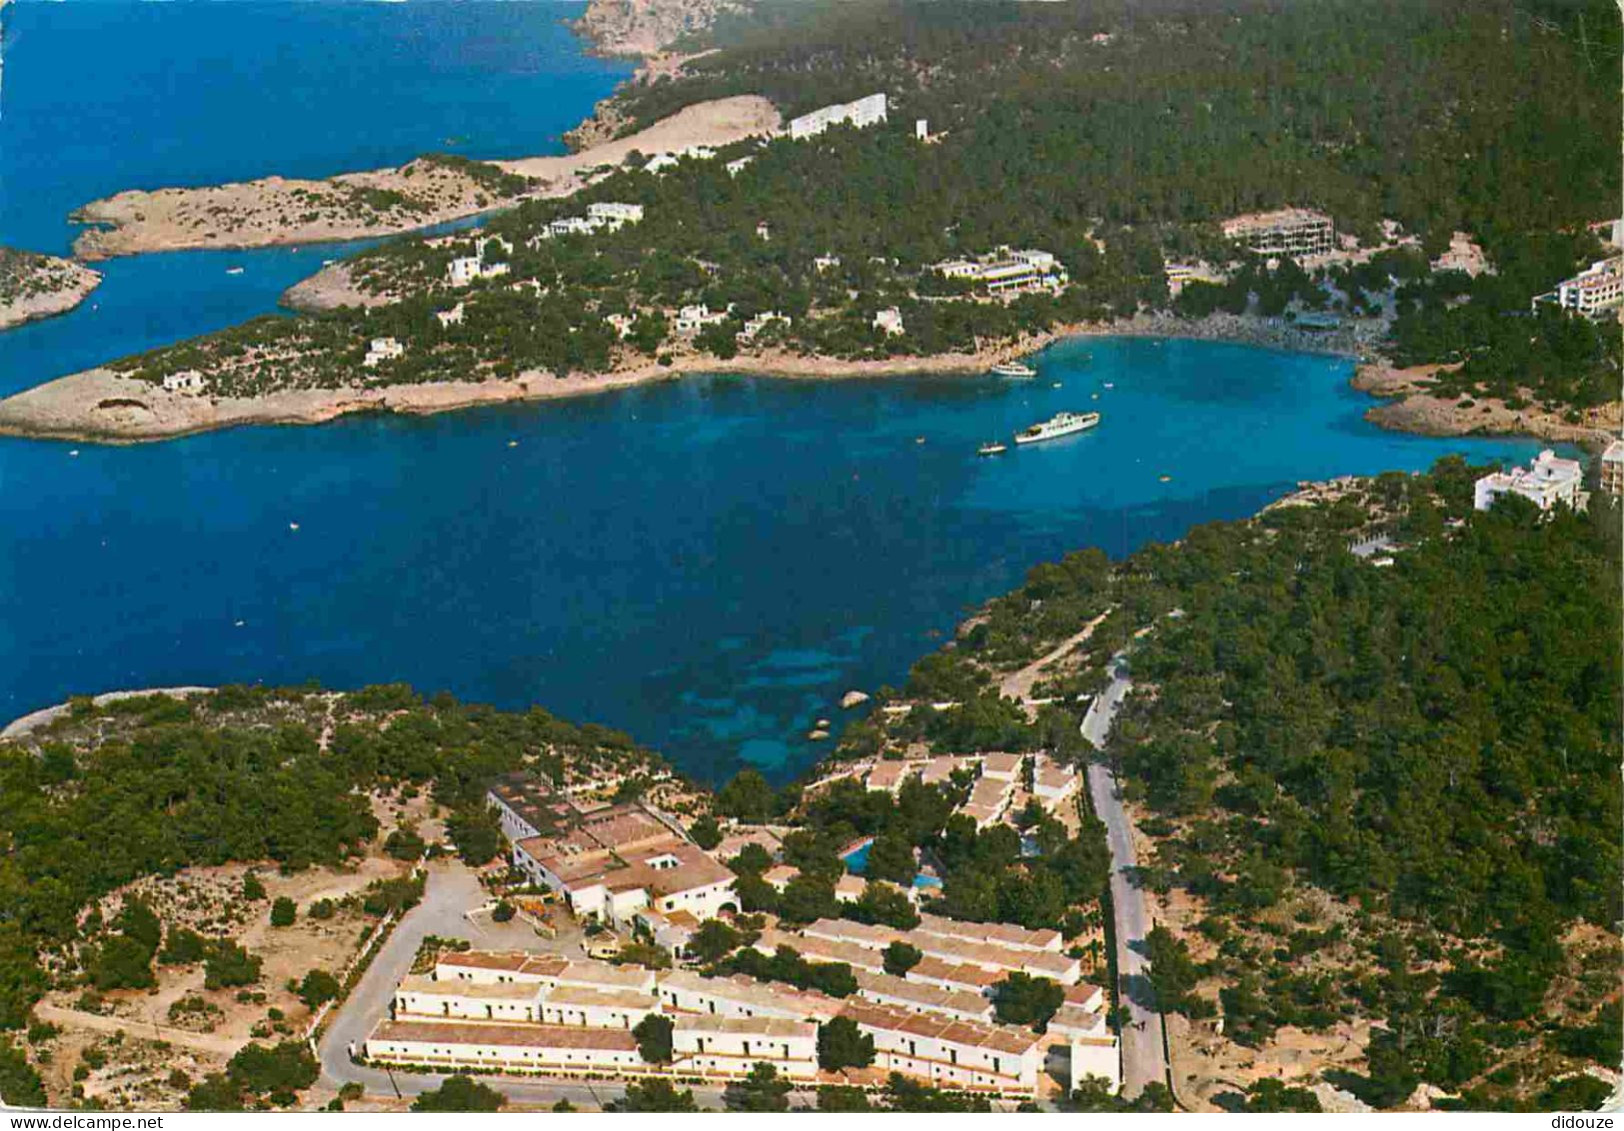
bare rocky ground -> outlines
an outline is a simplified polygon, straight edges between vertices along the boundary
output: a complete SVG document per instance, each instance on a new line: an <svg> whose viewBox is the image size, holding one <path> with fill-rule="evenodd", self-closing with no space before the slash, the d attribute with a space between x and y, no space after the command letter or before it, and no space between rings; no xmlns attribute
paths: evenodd
<svg viewBox="0 0 1624 1131"><path fill-rule="evenodd" d="M101 273L68 259L0 247L0 330L69 311L79 305L101 283Z"/></svg>

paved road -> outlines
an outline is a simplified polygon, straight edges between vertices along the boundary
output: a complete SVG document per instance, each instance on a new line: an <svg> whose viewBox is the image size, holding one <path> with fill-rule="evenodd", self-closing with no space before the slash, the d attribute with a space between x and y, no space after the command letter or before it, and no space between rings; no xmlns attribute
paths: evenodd
<svg viewBox="0 0 1624 1131"><path fill-rule="evenodd" d="M424 898L399 923L324 1034L318 1050L324 1082L335 1088L353 1081L375 1095L412 1097L439 1087L445 1076L394 1071L356 1065L350 1060L350 1045L359 1048L376 1024L388 1015L396 984L407 974L423 939L429 935L468 938L478 947L498 944L479 923L464 918L463 912L484 902L487 897L472 871L454 861L440 861L430 864ZM625 1094L622 1086L605 1082L522 1080L491 1076L481 1080L506 1094L513 1104L548 1105L565 1098L577 1106L600 1106ZM693 1088L696 1099L702 1107L722 1107L722 1088Z"/></svg>
<svg viewBox="0 0 1624 1131"><path fill-rule="evenodd" d="M1086 768L1093 809L1105 825L1112 859L1111 887L1120 997L1131 1013L1122 1033L1123 1092L1135 1097L1147 1083L1167 1080L1161 1014L1146 1004L1150 999L1144 943L1151 921L1145 895L1134 879L1136 860L1128 821L1114 774L1107 763L1095 761ZM1098 749L1103 749L1117 710L1131 686L1124 657L1120 652L1112 660L1112 681L1090 706L1082 725L1082 736Z"/></svg>

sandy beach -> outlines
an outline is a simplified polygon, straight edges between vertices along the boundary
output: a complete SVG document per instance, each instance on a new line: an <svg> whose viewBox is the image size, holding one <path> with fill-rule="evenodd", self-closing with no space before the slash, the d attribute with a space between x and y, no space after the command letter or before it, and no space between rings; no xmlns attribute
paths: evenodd
<svg viewBox="0 0 1624 1131"><path fill-rule="evenodd" d="M563 156L522 158L469 167L419 158L398 168L343 174L320 181L275 177L215 186L125 192L86 204L73 214L76 221L92 225L75 240L76 256L91 260L149 252L204 248L249 248L348 240L409 232L509 206L525 198L569 196L590 181L593 169L620 164L633 149L650 156L697 146L716 147L777 130L780 115L768 100L757 96L739 96L692 105L634 135ZM530 180L507 191L495 186L492 168Z"/></svg>

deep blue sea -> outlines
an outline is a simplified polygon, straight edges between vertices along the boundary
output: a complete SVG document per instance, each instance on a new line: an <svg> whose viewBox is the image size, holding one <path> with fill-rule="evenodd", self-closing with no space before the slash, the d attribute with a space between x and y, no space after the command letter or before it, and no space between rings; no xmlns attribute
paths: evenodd
<svg viewBox="0 0 1624 1131"><path fill-rule="evenodd" d="M894 683L975 604L1016 584L1030 565L1091 544L1116 555L1208 520L1245 516L1301 479L1424 467L1446 452L1521 460L1532 442L1433 440L1381 432L1360 419L1368 400L1347 388L1347 362L1218 344L1104 339L1063 344L1041 355L1038 380L931 378L822 382L734 378L695 379L575 400L413 419L365 416L318 427L245 429L127 448L0 439L0 716L10 717L84 691L187 683L320 681L336 688L394 679L512 708L538 702L567 717L623 727L701 779L718 780L747 760L783 780L818 755L803 734L849 689ZM559 24L579 3L24 2L5 8L5 74L0 130L0 242L65 251L71 207L121 188L372 167L440 147L484 157L545 151L625 74L625 66L587 59ZM341 251L332 247L146 256L107 264L107 282L79 312L0 335L0 393L270 310L281 290ZM1103 411L1096 431L984 460L974 447L1063 409Z"/></svg>
<svg viewBox="0 0 1624 1131"><path fill-rule="evenodd" d="M632 71L629 63L588 57L563 23L584 11L584 0L359 2L355 0L66 0L18 0L0 10L5 65L0 93L0 244L64 254L78 231L66 219L81 204L122 190L209 184L276 174L313 177L396 164L432 150L488 158L563 152L561 137ZM106 280L84 305L67 315L0 334L0 395L119 356L238 322L274 308L281 291L345 250L340 244L304 248L143 256L100 263Z"/></svg>

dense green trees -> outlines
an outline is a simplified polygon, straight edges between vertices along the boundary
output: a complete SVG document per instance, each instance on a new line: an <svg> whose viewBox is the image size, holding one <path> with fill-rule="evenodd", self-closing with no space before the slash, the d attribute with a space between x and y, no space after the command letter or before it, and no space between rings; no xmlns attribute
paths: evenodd
<svg viewBox="0 0 1624 1131"><path fill-rule="evenodd" d="M98 707L84 700L36 742L0 744L0 908L0 1027L20 1028L45 985L36 954L90 937L82 952L87 970L107 988L150 984L150 966L163 932L150 910L132 901L108 925L88 915L83 934L76 919L86 903L146 874L168 874L184 866L270 860L287 869L342 862L363 851L378 833L364 791L404 782L432 788L436 800L458 812L480 803L490 779L527 761L549 775L574 753L646 767L651 759L624 735L597 726L574 727L541 710L507 714L446 699L427 705L407 688L394 686L352 692L325 753L316 741L329 701L309 688L227 688L182 702L165 696L137 697ZM259 960L239 947L179 928L170 932L161 960L175 965L204 961L209 988L249 985L259 979ZM379 916L417 900L422 881L380 881L365 893L364 909ZM250 871L240 894L249 903L266 899L264 883ZM96 831L111 824L121 831L112 841Z"/></svg>
<svg viewBox="0 0 1624 1131"><path fill-rule="evenodd" d="M624 1112L694 1112L699 1110L691 1089L678 1089L668 1080L662 1077L653 1077L644 1081L627 1083L623 1099L608 1106L613 1110Z"/></svg>
<svg viewBox="0 0 1624 1131"><path fill-rule="evenodd" d="M789 1094L793 1088L792 1082L780 1077L775 1066L765 1063L758 1063L747 1076L728 1085L724 1093L724 1102L729 1111L756 1112L781 1112L789 1110Z"/></svg>
<svg viewBox="0 0 1624 1131"><path fill-rule="evenodd" d="M437 1088L423 1093L414 1100L410 1110L418 1112L494 1112L505 1106L506 1099L501 1092L466 1075L454 1075L449 1077Z"/></svg>
<svg viewBox="0 0 1624 1131"><path fill-rule="evenodd" d="M993 987L993 999L997 1018L1001 1023L1028 1026L1039 1032L1045 1031L1048 1022L1065 1002L1064 988L1051 979L1013 972Z"/></svg>
<svg viewBox="0 0 1624 1131"><path fill-rule="evenodd" d="M672 1042L673 1024L671 1018L656 1014L649 1014L641 1020L633 1030L638 1042L639 1053L646 1062L666 1064L671 1062L673 1054Z"/></svg>
<svg viewBox="0 0 1624 1131"><path fill-rule="evenodd" d="M874 1062L875 1048L873 1037L861 1032L855 1022L845 1017L835 1017L819 1027L817 1038L818 1064L825 1071L837 1071L850 1067L866 1067Z"/></svg>

